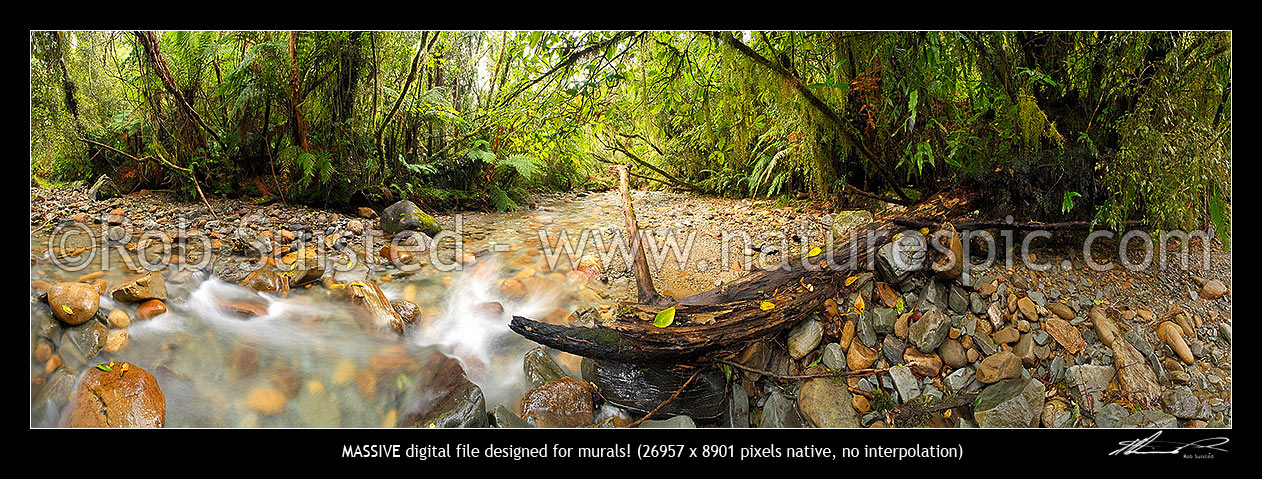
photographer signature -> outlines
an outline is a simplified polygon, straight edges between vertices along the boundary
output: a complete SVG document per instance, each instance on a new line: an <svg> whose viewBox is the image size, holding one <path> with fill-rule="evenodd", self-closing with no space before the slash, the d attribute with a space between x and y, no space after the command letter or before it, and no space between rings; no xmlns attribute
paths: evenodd
<svg viewBox="0 0 1262 479"><path fill-rule="evenodd" d="M1227 443L1229 439L1225 437L1216 437L1202 439L1188 443L1180 443L1172 441L1159 441L1155 440L1162 434L1162 430L1144 439L1121 441L1117 444L1123 446L1108 455L1155 454L1178 454L1188 448L1227 452L1226 450L1218 447ZM1161 451L1160 446L1168 447L1175 446L1171 449Z"/></svg>

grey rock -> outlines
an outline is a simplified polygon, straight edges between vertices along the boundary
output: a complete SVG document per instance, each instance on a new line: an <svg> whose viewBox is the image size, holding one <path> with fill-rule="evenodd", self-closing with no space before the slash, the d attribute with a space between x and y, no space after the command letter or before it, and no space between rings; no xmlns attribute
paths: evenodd
<svg viewBox="0 0 1262 479"><path fill-rule="evenodd" d="M993 355L998 349L997 345L994 343L992 338L988 335L983 334L973 335L974 348L975 347L985 356Z"/></svg>
<svg viewBox="0 0 1262 479"><path fill-rule="evenodd" d="M945 309L948 307L947 292L947 286L942 282L935 279L931 279L922 290L922 294L914 309L921 311L927 311L934 308L941 309Z"/></svg>
<svg viewBox="0 0 1262 479"><path fill-rule="evenodd" d="M969 306L968 297L965 291L960 287L953 285L950 288L948 303L951 310L957 313L962 313L966 312Z"/></svg>
<svg viewBox="0 0 1262 479"><path fill-rule="evenodd" d="M986 309L986 304L980 294L974 292L969 294L970 310L973 314L978 315L985 313Z"/></svg>
<svg viewBox="0 0 1262 479"><path fill-rule="evenodd" d="M523 359L523 371L532 388L536 388L542 386L547 383L561 378L566 375L561 367L547 352L544 347L538 346L527 352Z"/></svg>
<svg viewBox="0 0 1262 479"><path fill-rule="evenodd" d="M1051 335L1045 331L1041 330L1036 330L1031 333L1034 343L1040 346L1048 344L1052 339Z"/></svg>
<svg viewBox="0 0 1262 479"><path fill-rule="evenodd" d="M807 425L823 428L859 428L859 421L853 408L851 395L844 382L840 381L835 381L830 378L816 378L804 382L798 392L797 407Z"/></svg>
<svg viewBox="0 0 1262 479"><path fill-rule="evenodd" d="M1036 305L1045 307L1047 302L1044 293L1036 290L1028 291L1028 296Z"/></svg>
<svg viewBox="0 0 1262 479"><path fill-rule="evenodd" d="M803 426L799 417L792 401L787 398L780 391L773 391L767 396L763 406L760 428L798 428Z"/></svg>
<svg viewBox="0 0 1262 479"><path fill-rule="evenodd" d="M1231 344L1232 340L1232 329L1230 324L1224 322L1219 324L1219 330L1221 337L1225 339L1228 344Z"/></svg>
<svg viewBox="0 0 1262 479"><path fill-rule="evenodd" d="M923 264L927 256L928 246L927 240L917 232L908 232L895 241L886 244L879 248L876 263L876 270L885 282L893 284L901 283L913 272L923 268Z"/></svg>
<svg viewBox="0 0 1262 479"><path fill-rule="evenodd" d="M894 386L903 402L911 401L920 396L921 392L918 382L908 366L899 365L888 369Z"/></svg>
<svg viewBox="0 0 1262 479"><path fill-rule="evenodd" d="M1176 417L1159 410L1144 410L1135 413L1119 421L1115 426L1122 428L1152 428L1169 429L1178 427L1178 421Z"/></svg>
<svg viewBox="0 0 1262 479"><path fill-rule="evenodd" d="M897 364L902 362L903 353L907 346L904 342L900 340L895 336L891 334L884 337L881 350L888 364Z"/></svg>
<svg viewBox="0 0 1262 479"><path fill-rule="evenodd" d="M856 337L860 340L862 344L870 348L876 347L877 343L877 336L872 323L870 315L861 315L856 323Z"/></svg>
<svg viewBox="0 0 1262 479"><path fill-rule="evenodd" d="M1024 378L1015 378L1000 381L985 388L979 396L974 411L974 417L980 427L986 428L1009 427L1035 427L1041 417L1045 387L1041 381Z"/></svg>
<svg viewBox="0 0 1262 479"><path fill-rule="evenodd" d="M871 315L871 322L876 333L881 334L889 334L893 332L894 326L898 319L898 315L896 310L892 308L871 308L869 311Z"/></svg>
<svg viewBox="0 0 1262 479"><path fill-rule="evenodd" d="M826 345L823 350L822 355L822 363L831 371L844 371L846 368L846 361L845 354L838 343L833 342Z"/></svg>
<svg viewBox="0 0 1262 479"><path fill-rule="evenodd" d="M1120 424L1132 413L1119 403L1110 403L1099 408L1094 417L1097 427L1104 428L1113 428L1122 427Z"/></svg>
<svg viewBox="0 0 1262 479"><path fill-rule="evenodd" d="M922 353L933 353L947 336L950 328L950 321L940 312L935 308L929 310L918 320L913 323L909 330L909 339Z"/></svg>
<svg viewBox="0 0 1262 479"><path fill-rule="evenodd" d="M732 428L746 428L750 427L749 412L749 401L748 394L739 382L734 382L731 387L729 402L729 412L725 418L727 427Z"/></svg>
<svg viewBox="0 0 1262 479"><path fill-rule="evenodd" d="M645 428L697 428L696 423L690 416L680 415L662 420L646 420L638 427Z"/></svg>
<svg viewBox="0 0 1262 479"><path fill-rule="evenodd" d="M945 385L953 390L961 390L965 388L973 378L973 372L971 368L960 368L945 377Z"/></svg>
<svg viewBox="0 0 1262 479"><path fill-rule="evenodd" d="M514 414L503 405L497 405L491 413L491 418L494 427L501 428L530 428L534 427L533 425Z"/></svg>
<svg viewBox="0 0 1262 479"><path fill-rule="evenodd" d="M1066 382L1069 387L1070 392L1085 412L1096 412L1103 406L1103 395L1109 383L1115 375L1116 371L1110 366L1078 365L1070 367L1066 370Z"/></svg>
<svg viewBox="0 0 1262 479"><path fill-rule="evenodd" d="M1057 382L1064 378L1066 364L1062 356L1058 355L1052 359L1049 371L1053 382Z"/></svg>
<svg viewBox="0 0 1262 479"><path fill-rule="evenodd" d="M1213 416L1209 405L1194 395L1191 390L1185 387L1167 389L1161 396L1161 403L1164 410L1181 419L1193 419L1208 420Z"/></svg>
<svg viewBox="0 0 1262 479"><path fill-rule="evenodd" d="M813 316L800 322L791 329L788 339L788 347L790 354L793 359L800 359L815 349L819 344L823 335L822 324Z"/></svg>
<svg viewBox="0 0 1262 479"><path fill-rule="evenodd" d="M66 365L77 370L87 365L89 361L99 353L104 345L105 338L107 333L107 327L95 320L90 320L78 326L65 328L58 351Z"/></svg>
<svg viewBox="0 0 1262 479"><path fill-rule="evenodd" d="M48 376L45 382L36 393L31 404L31 427L56 427L61 411L69 401L69 397L75 389L77 376L70 368L60 367Z"/></svg>
<svg viewBox="0 0 1262 479"><path fill-rule="evenodd" d="M100 175L88 192L88 196L94 200L100 201L112 198L119 195L119 190L117 184L107 175Z"/></svg>

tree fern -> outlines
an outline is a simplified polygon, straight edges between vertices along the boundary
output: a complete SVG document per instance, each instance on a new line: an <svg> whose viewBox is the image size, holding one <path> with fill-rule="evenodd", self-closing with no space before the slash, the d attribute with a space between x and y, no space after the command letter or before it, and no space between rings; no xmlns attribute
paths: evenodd
<svg viewBox="0 0 1262 479"><path fill-rule="evenodd" d="M488 185L488 192L490 195L491 203L497 210L507 212L519 210L519 206L510 197L508 193L493 183Z"/></svg>

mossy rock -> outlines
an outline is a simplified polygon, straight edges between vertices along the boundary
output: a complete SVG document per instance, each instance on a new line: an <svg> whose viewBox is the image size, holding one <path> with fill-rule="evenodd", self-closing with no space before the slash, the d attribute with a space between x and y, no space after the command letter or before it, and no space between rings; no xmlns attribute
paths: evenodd
<svg viewBox="0 0 1262 479"><path fill-rule="evenodd" d="M442 229L437 220L410 201L404 200L387 207L381 214L381 228L388 235L394 235L400 232L409 230L421 232L432 237L438 234Z"/></svg>

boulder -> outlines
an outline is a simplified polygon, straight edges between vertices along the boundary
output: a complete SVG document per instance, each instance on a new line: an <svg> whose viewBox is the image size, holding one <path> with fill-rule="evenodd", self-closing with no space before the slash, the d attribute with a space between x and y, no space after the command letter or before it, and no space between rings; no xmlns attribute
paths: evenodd
<svg viewBox="0 0 1262 479"><path fill-rule="evenodd" d="M1031 378L1012 378L987 386L978 397L977 404L974 408L974 418L980 428L1020 428L1035 427L1042 416L1045 387L1042 382Z"/></svg>
<svg viewBox="0 0 1262 479"><path fill-rule="evenodd" d="M410 201L404 200L387 207L381 214L381 227L386 235L394 235L407 230L421 232L432 237L441 231L441 227L433 217L423 211L415 204Z"/></svg>
<svg viewBox="0 0 1262 479"><path fill-rule="evenodd" d="M153 375L140 367L128 363L114 362L88 368L72 396L58 423L58 427L159 428L163 427L165 416L165 398Z"/></svg>
<svg viewBox="0 0 1262 479"><path fill-rule="evenodd" d="M1113 367L1086 364L1073 366L1066 369L1065 380L1074 399L1086 412L1093 413L1104 407L1103 396L1116 372Z"/></svg>
<svg viewBox="0 0 1262 479"><path fill-rule="evenodd" d="M1091 308L1088 315L1093 324L1097 337L1107 346L1111 346L1116 338L1120 337L1121 333L1115 323L1110 319L1102 308L1097 306Z"/></svg>
<svg viewBox="0 0 1262 479"><path fill-rule="evenodd" d="M355 315L364 328L371 331L392 331L400 336L405 336L405 323L403 319L390 303L388 299L378 286L373 281L350 281L345 288L348 300L362 309L365 314Z"/></svg>
<svg viewBox="0 0 1262 479"><path fill-rule="evenodd" d="M921 270L927 254L928 244L926 239L917 232L905 232L902 236L878 249L876 265L877 272L885 282L893 284L902 283L912 272Z"/></svg>
<svg viewBox="0 0 1262 479"><path fill-rule="evenodd" d="M49 287L47 299L54 315L63 322L72 326L81 324L92 318L97 312L99 305L99 294L91 285L83 283L59 283Z"/></svg>
<svg viewBox="0 0 1262 479"><path fill-rule="evenodd" d="M94 200L101 201L119 196L119 189L116 183L107 175L101 175L94 183L88 191L88 196Z"/></svg>
<svg viewBox="0 0 1262 479"><path fill-rule="evenodd" d="M860 427L857 415L853 407L851 394L843 381L836 381L829 378L814 378L803 383L798 392L797 406L802 418L811 426L822 428L855 428Z"/></svg>
<svg viewBox="0 0 1262 479"><path fill-rule="evenodd" d="M412 380L412 385L401 400L404 405L399 424L404 427L424 428L487 427L489 423L484 397L480 388L468 380L458 360L431 349L418 359L419 368Z"/></svg>
<svg viewBox="0 0 1262 479"><path fill-rule="evenodd" d="M1010 351L1000 351L982 360L976 371L977 378L980 382L989 384L997 382L1004 379L1014 378L1021 375L1022 370L1021 359Z"/></svg>
<svg viewBox="0 0 1262 479"><path fill-rule="evenodd" d="M161 273L157 271L153 271L146 274L138 274L125 279L111 290L110 293L114 300L123 303L134 303L152 299L165 300L167 296L166 288Z"/></svg>
<svg viewBox="0 0 1262 479"><path fill-rule="evenodd" d="M947 280L951 280L959 276L963 269L964 260L962 252L962 243L959 234L951 223L945 223L942 228L947 234L943 237L939 237L942 242L936 249L945 249L943 257L932 265L932 268L939 279Z"/></svg>
<svg viewBox="0 0 1262 479"><path fill-rule="evenodd" d="M939 311L935 308L931 308L910 326L908 335L910 342L916 346L921 352L930 353L936 350L948 334L951 326L950 321Z"/></svg>
<svg viewBox="0 0 1262 479"><path fill-rule="evenodd" d="M1229 291L1225 284L1216 279L1205 282L1199 292L1199 296L1204 299L1214 300L1225 296Z"/></svg>
<svg viewBox="0 0 1262 479"><path fill-rule="evenodd" d="M1080 331L1065 320L1058 318L1051 318L1044 323L1043 328L1046 331L1063 347L1072 354L1078 354L1085 346L1085 341Z"/></svg>
<svg viewBox="0 0 1262 479"><path fill-rule="evenodd" d="M568 377L563 377L527 391L522 397L520 407L524 419L541 428L567 428L587 426L594 422L594 410L591 387L586 382L580 382Z"/></svg>
<svg viewBox="0 0 1262 479"><path fill-rule="evenodd" d="M813 316L803 321L801 321L790 330L788 337L788 347L791 357L796 360L805 356L816 348L822 339L823 335L822 323Z"/></svg>
<svg viewBox="0 0 1262 479"><path fill-rule="evenodd" d="M535 388L540 387L549 382L554 381L566 376L562 368L547 352L542 346L537 346L525 354L523 361L523 371L529 383Z"/></svg>
<svg viewBox="0 0 1262 479"><path fill-rule="evenodd" d="M1118 383L1122 390L1130 392L1134 399L1142 403L1154 403L1161 395L1161 388L1158 382L1156 374L1142 354L1125 339L1119 338L1112 345L1114 366L1117 370Z"/></svg>

